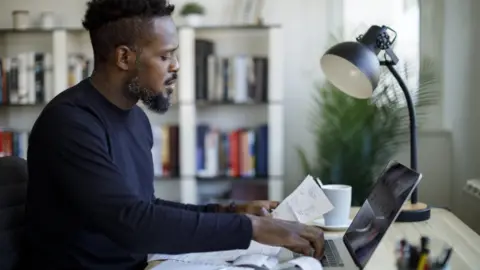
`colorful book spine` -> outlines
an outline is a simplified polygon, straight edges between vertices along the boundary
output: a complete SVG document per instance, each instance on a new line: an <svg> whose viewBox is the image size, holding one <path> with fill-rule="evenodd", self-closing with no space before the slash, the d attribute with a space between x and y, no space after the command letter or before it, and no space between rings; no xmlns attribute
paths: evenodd
<svg viewBox="0 0 480 270"><path fill-rule="evenodd" d="M254 128L239 129L226 132L204 125L197 126L197 151L196 155L197 159L197 176L204 178L223 177L243 178L268 177L268 126L264 125Z"/></svg>

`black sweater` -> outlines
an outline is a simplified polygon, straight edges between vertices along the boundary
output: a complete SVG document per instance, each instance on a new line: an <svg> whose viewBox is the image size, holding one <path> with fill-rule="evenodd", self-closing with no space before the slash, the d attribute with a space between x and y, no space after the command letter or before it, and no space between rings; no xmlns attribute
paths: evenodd
<svg viewBox="0 0 480 270"><path fill-rule="evenodd" d="M208 206L186 205L154 198L153 179L153 168L151 150L153 142L150 123L143 110L136 106L128 110L122 110L111 103L93 87L90 81L86 80L62 93L48 104L34 125L30 136L28 152L29 183L27 201L27 230L32 262L36 269L103 269L143 269L147 253L166 253L171 254L248 248L252 237L252 224L245 215L212 213Z"/></svg>

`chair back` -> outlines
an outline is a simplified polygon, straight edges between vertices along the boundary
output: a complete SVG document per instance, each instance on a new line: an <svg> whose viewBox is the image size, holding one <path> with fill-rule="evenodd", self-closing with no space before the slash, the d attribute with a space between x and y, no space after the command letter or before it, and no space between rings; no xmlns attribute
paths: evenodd
<svg viewBox="0 0 480 270"><path fill-rule="evenodd" d="M28 174L27 161L21 158L12 156L0 157L0 269L5 270L15 270L20 269L20 258L23 252L25 219L25 209Z"/></svg>

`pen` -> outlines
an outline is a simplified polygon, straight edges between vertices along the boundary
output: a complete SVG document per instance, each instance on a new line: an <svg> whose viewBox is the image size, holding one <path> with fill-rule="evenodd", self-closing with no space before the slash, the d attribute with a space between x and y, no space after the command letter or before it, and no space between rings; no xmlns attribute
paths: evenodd
<svg viewBox="0 0 480 270"><path fill-rule="evenodd" d="M410 260L409 262L410 256L409 248L410 250L410 248L408 243L404 240L403 239L400 243L399 257L397 260L397 265L398 269L407 269L411 268L409 266Z"/></svg>
<svg viewBox="0 0 480 270"><path fill-rule="evenodd" d="M409 263L409 268L412 269L416 269L418 265L419 259L419 255L418 251L416 247L412 245L409 245Z"/></svg>
<svg viewBox="0 0 480 270"><path fill-rule="evenodd" d="M405 258L405 250L406 240L402 239L402 240L398 242L396 249L396 256L397 262L399 265L399 267L404 264Z"/></svg>
<svg viewBox="0 0 480 270"><path fill-rule="evenodd" d="M417 267L417 270L428 270L428 261L429 253L427 249L426 251L422 252L419 259Z"/></svg>
<svg viewBox="0 0 480 270"><path fill-rule="evenodd" d="M429 263L429 254L430 240L428 237L424 236L422 236L421 239L421 243L419 260L417 265L417 269L420 270L428 269Z"/></svg>
<svg viewBox="0 0 480 270"><path fill-rule="evenodd" d="M452 248L448 248L446 251L446 253L443 259L440 263L440 265L442 268L446 266L451 256L453 250Z"/></svg>
<svg viewBox="0 0 480 270"><path fill-rule="evenodd" d="M424 251L428 249L429 247L429 238L424 236L422 237L421 238L421 251Z"/></svg>

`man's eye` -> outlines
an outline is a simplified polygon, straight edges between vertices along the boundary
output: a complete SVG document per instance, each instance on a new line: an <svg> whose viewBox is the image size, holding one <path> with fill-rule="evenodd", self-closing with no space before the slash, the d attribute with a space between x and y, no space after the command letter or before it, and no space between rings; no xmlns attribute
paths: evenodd
<svg viewBox="0 0 480 270"><path fill-rule="evenodd" d="M161 56L161 59L164 61L168 60L172 57L168 56Z"/></svg>

